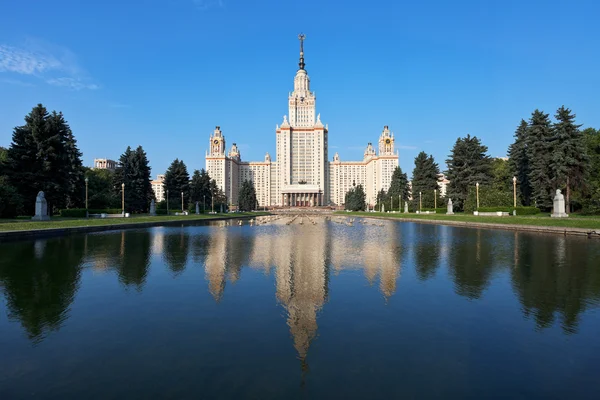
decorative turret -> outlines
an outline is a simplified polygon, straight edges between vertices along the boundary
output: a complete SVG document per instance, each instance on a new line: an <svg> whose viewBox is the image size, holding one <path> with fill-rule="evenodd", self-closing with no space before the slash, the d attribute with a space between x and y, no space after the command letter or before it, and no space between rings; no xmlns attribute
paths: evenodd
<svg viewBox="0 0 600 400"><path fill-rule="evenodd" d="M366 160L372 157L374 157L376 156L376 152L373 146L372 147L372 143L369 142L366 149L364 153L364 160Z"/></svg>
<svg viewBox="0 0 600 400"><path fill-rule="evenodd" d="M241 159L241 155L237 146L234 142L230 150L228 156L233 159L235 159L238 161L242 160Z"/></svg>
<svg viewBox="0 0 600 400"><path fill-rule="evenodd" d="M333 157L333 162L340 162L340 158L338 152L336 152Z"/></svg>
<svg viewBox="0 0 600 400"><path fill-rule="evenodd" d="M271 157L269 153L267 152L265 156L265 162L267 163L271 163Z"/></svg>

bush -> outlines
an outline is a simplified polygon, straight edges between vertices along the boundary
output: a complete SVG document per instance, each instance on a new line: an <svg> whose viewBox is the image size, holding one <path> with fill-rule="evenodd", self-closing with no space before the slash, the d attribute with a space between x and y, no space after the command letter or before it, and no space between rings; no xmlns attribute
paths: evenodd
<svg viewBox="0 0 600 400"><path fill-rule="evenodd" d="M437 215L441 213L444 214L447 212L447 207L439 207L437 208L423 208L422 211L435 211Z"/></svg>
<svg viewBox="0 0 600 400"><path fill-rule="evenodd" d="M13 218L17 216L22 210L22 200L16 189L6 181L4 177L0 177L0 218Z"/></svg>
<svg viewBox="0 0 600 400"><path fill-rule="evenodd" d="M518 216L527 215L533 215L538 214L542 211L535 207L530 207L518 206L517 208L504 206L502 207L480 207L478 211L483 212L507 212L512 213L515 209Z"/></svg>
<svg viewBox="0 0 600 400"><path fill-rule="evenodd" d="M59 214L61 217L78 218L86 218L86 209L82 208L78 209L72 208L74 209L66 209L60 210ZM89 214L100 214L104 213L109 214L121 214L123 210L119 209L89 209Z"/></svg>
<svg viewBox="0 0 600 400"><path fill-rule="evenodd" d="M510 208L511 213L513 209L513 193L508 191L502 191L486 185L479 186L479 211L483 212L483 208ZM470 187L469 192L464 204L464 212L471 213L477 209L476 204L476 187Z"/></svg>

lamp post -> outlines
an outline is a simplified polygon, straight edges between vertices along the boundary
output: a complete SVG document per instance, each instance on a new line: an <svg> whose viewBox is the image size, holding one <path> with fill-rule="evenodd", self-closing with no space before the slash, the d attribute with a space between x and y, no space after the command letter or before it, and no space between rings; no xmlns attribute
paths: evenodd
<svg viewBox="0 0 600 400"><path fill-rule="evenodd" d="M167 215L169 215L169 191L168 189L166 190L167 196L166 200L167 208Z"/></svg>
<svg viewBox="0 0 600 400"><path fill-rule="evenodd" d="M420 200L419 212L420 211L422 211L422 192L419 192Z"/></svg>
<svg viewBox="0 0 600 400"><path fill-rule="evenodd" d="M123 218L125 216L124 203L124 190L125 186L124 181L121 186L122 186L122 214Z"/></svg>
<svg viewBox="0 0 600 400"><path fill-rule="evenodd" d="M476 185L476 205L478 211L479 208L479 182L477 182Z"/></svg>
<svg viewBox="0 0 600 400"><path fill-rule="evenodd" d="M434 209L438 208L437 207L437 189L434 189Z"/></svg>
<svg viewBox="0 0 600 400"><path fill-rule="evenodd" d="M512 180L513 180L513 206L516 210L516 201L517 197L516 196L516 187L517 179L515 175Z"/></svg>
<svg viewBox="0 0 600 400"><path fill-rule="evenodd" d="M399 206L399 212L401 212L402 205L401 200L401 196L399 193L399 204L398 202Z"/></svg>
<svg viewBox="0 0 600 400"><path fill-rule="evenodd" d="M203 200L203 214L205 213L205 209L206 195L202 196L204 197Z"/></svg>
<svg viewBox="0 0 600 400"><path fill-rule="evenodd" d="M181 200L182 214L184 211L184 193L182 190L181 195Z"/></svg>
<svg viewBox="0 0 600 400"><path fill-rule="evenodd" d="M212 206L212 213L214 213L214 196L215 195L211 196Z"/></svg>
<svg viewBox="0 0 600 400"><path fill-rule="evenodd" d="M85 189L86 187L85 196L85 202L86 214L86 218L89 218L88 203L88 184L89 180L87 176L85 179Z"/></svg>

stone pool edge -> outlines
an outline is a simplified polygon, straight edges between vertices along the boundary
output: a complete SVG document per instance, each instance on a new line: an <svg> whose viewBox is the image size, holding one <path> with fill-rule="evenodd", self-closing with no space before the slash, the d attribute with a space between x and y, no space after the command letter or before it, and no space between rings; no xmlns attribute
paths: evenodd
<svg viewBox="0 0 600 400"><path fill-rule="evenodd" d="M85 226L58 228L50 228L23 230L0 231L0 242L23 239L59 236L63 236L81 233L100 232L114 230L147 228L150 227L180 225L180 226L191 225L199 222L208 221L218 221L234 219L251 219L257 216L270 215L262 213L258 215L222 216L211 218L184 219L180 220L162 221L134 222L117 224L90 226Z"/></svg>
<svg viewBox="0 0 600 400"><path fill-rule="evenodd" d="M408 218L377 216L350 215L347 217L353 217L379 219L393 221L432 224L456 226L471 228L500 229L518 231L524 231L540 233L547 233L577 236L586 236L589 238L600 238L600 232L589 228L575 228L555 227L534 225L500 224L476 222L471 222L444 220L436 220Z"/></svg>

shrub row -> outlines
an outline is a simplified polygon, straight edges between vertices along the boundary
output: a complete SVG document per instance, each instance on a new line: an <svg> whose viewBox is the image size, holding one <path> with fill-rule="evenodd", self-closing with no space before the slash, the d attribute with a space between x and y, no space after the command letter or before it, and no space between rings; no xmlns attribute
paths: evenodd
<svg viewBox="0 0 600 400"><path fill-rule="evenodd" d="M83 209L78 209L72 208L74 209L66 209L60 210L59 214L61 217L80 218L86 218L86 209L82 208ZM123 211L120 209L89 209L89 214L99 214L103 213L110 214L119 214Z"/></svg>
<svg viewBox="0 0 600 400"><path fill-rule="evenodd" d="M504 206L502 207L479 207L478 211L483 212L507 212L512 213L515 209L518 216L527 215L533 215L538 214L542 211L535 207L528 207L520 206L515 208L511 207Z"/></svg>
<svg viewBox="0 0 600 400"><path fill-rule="evenodd" d="M435 211L437 215L438 214L444 214L447 212L447 208L445 207L440 207L436 208L423 208L422 211Z"/></svg>

